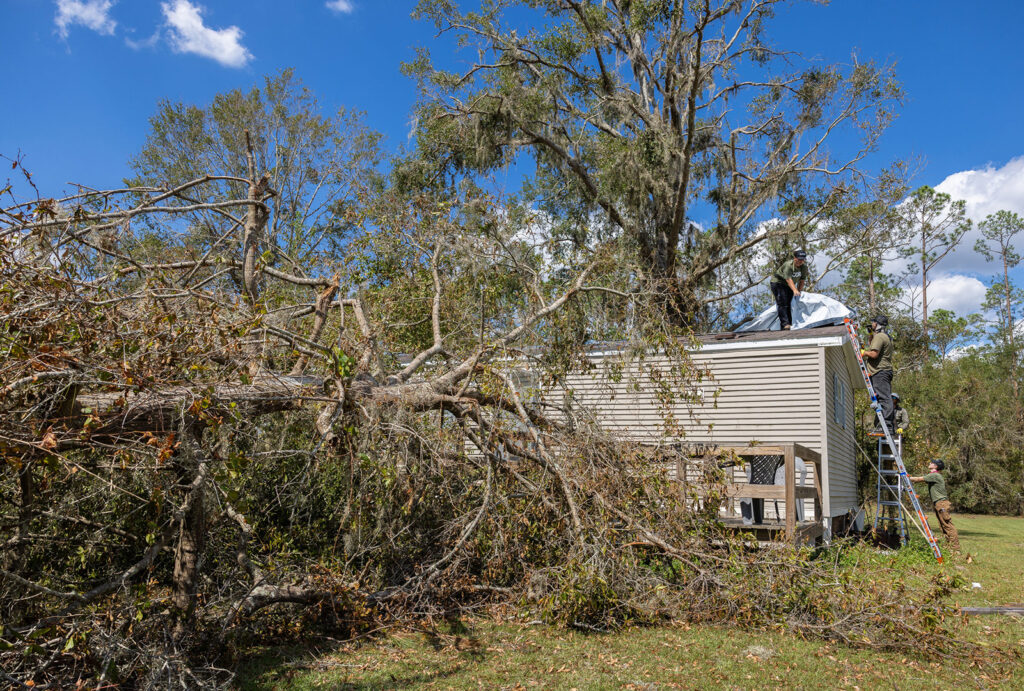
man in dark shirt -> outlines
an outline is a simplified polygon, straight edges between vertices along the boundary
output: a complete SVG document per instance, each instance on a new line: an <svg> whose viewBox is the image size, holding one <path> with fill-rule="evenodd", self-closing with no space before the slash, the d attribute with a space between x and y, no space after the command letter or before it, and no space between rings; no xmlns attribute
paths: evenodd
<svg viewBox="0 0 1024 691"><path fill-rule="evenodd" d="M926 476L910 477L912 482L924 482L928 484L928 489L940 527L950 547L955 554L960 552L958 533L951 519L951 504L948 499L944 478L941 474L945 466L941 459L936 459L929 463L929 472Z"/></svg>
<svg viewBox="0 0 1024 691"><path fill-rule="evenodd" d="M791 302L794 296L800 296L808 276L806 261L807 253L803 250L796 250L793 254L793 259L785 262L773 275L770 282L771 289L775 299L781 330L791 330L792 320ZM798 278L798 283L794 283L794 278Z"/></svg>
<svg viewBox="0 0 1024 691"><path fill-rule="evenodd" d="M892 356L893 352L892 342L886 331L888 320L885 315L877 315L871 321L871 336L867 348L862 349L861 353L874 390L890 433L895 433L894 420L894 410L891 393L893 374Z"/></svg>
<svg viewBox="0 0 1024 691"><path fill-rule="evenodd" d="M894 408L894 416L895 432L899 435L903 435L909 427L909 415L906 409L901 406L901 401L899 395L894 392L891 395Z"/></svg>

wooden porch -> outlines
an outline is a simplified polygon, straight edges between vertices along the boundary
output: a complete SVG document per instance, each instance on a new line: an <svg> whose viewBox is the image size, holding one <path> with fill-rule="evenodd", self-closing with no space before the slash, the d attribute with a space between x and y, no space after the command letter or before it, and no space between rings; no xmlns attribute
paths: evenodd
<svg viewBox="0 0 1024 691"><path fill-rule="evenodd" d="M784 467L784 481L780 484L757 484L746 481L746 474L737 482L736 473L732 472L733 482L714 488L714 494L720 502L720 518L727 527L754 535L758 541L767 542L784 540L796 545L815 544L824 533L821 475L821 455L798 443L739 446L706 446L681 448L675 456L675 476L687 501L707 502L709 492L705 485L693 482L698 464L706 462L708 457L738 459L742 464L753 463L755 459L775 458L776 469ZM749 523L737 514L736 507L741 499L772 501L775 507L774 516L770 521L763 515L761 523ZM813 475L808 484L799 484L797 459L801 459L805 465L813 467ZM806 509L807 500L813 500L813 508L808 519L798 521L798 501ZM784 511L777 508L781 501ZM721 463L719 467L734 467Z"/></svg>

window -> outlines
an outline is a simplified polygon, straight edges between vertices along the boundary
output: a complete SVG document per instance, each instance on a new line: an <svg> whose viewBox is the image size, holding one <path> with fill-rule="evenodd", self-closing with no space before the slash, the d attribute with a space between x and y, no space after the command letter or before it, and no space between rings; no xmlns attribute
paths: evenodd
<svg viewBox="0 0 1024 691"><path fill-rule="evenodd" d="M834 372L832 389L833 399L833 419L835 423L845 429L847 424L847 415L846 407L848 386L846 380L837 373Z"/></svg>

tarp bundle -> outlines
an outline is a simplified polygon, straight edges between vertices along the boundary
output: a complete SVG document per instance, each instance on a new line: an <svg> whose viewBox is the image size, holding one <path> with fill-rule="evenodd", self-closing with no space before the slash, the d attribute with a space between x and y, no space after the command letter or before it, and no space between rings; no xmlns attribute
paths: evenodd
<svg viewBox="0 0 1024 691"><path fill-rule="evenodd" d="M791 304L792 312L792 329L801 329L838 324L842 324L845 318L853 318L856 313L837 300L824 295L805 291L798 297L794 297ZM777 330L781 327L774 304L752 321L736 329L741 332L754 331Z"/></svg>

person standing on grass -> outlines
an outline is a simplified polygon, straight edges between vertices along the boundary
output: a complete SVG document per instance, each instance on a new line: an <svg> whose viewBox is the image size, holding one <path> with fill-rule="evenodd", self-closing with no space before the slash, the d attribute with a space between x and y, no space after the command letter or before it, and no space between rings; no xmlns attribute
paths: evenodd
<svg viewBox="0 0 1024 691"><path fill-rule="evenodd" d="M808 276L806 261L807 253L803 250L796 250L793 254L793 259L786 261L773 275L770 282L770 286L775 299L778 316L782 330L791 330L792 316L791 303L794 296L800 296ZM798 277L798 282L794 284L794 277Z"/></svg>
<svg viewBox="0 0 1024 691"><path fill-rule="evenodd" d="M929 463L927 475L908 478L913 482L927 482L929 492L940 527L950 547L955 554L960 552L958 533L951 519L951 506L946 490L945 482L942 472L946 466L941 459L935 459Z"/></svg>

